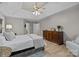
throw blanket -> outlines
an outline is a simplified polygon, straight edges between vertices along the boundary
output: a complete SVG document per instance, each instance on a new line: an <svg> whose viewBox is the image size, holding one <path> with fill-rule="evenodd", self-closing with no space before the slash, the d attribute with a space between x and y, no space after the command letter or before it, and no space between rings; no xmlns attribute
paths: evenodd
<svg viewBox="0 0 79 59"><path fill-rule="evenodd" d="M39 36L35 34L29 34L29 35L33 40L35 48L36 49L42 47L44 47L45 44L44 43L43 37Z"/></svg>

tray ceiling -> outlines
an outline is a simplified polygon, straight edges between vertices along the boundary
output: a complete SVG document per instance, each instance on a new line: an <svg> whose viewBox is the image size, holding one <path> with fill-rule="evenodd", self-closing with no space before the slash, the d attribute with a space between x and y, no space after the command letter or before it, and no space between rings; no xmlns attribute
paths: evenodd
<svg viewBox="0 0 79 59"><path fill-rule="evenodd" d="M75 5L79 4L79 3L75 2L47 2L49 3L45 2L41 2L37 4L40 6L43 5L45 3L47 4L44 6L42 6L46 9L42 10L43 13L41 15L37 16L33 16L32 14L34 2L3 2L5 3L1 3L0 6L0 11L2 14L6 16L13 17L21 18L25 19L29 21L38 21L42 20L42 19L54 14L67 9L74 6Z"/></svg>

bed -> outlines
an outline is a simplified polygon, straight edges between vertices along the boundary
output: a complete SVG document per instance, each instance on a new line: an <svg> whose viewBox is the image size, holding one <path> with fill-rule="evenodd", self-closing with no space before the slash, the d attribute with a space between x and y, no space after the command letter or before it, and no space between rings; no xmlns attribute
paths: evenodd
<svg viewBox="0 0 79 59"><path fill-rule="evenodd" d="M44 42L43 37L39 36L35 34L28 34L26 35L17 35L16 38L11 41L5 41L0 45L2 46L6 46L11 48L12 50L12 52L21 51L19 50L27 49L33 47L35 47L35 49L42 47L44 47Z"/></svg>

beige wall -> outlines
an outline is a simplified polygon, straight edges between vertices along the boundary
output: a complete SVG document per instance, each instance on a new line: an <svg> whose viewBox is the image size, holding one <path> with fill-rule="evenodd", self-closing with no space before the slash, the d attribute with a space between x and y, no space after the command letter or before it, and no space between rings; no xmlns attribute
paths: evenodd
<svg viewBox="0 0 79 59"><path fill-rule="evenodd" d="M65 40L69 39L67 40L72 39L74 39L79 33L79 5L78 5L76 6L75 6L63 11L53 15L44 19L40 22L41 24L40 23L41 27L41 33L42 35L42 30L48 29L50 27L56 27L57 25L61 25L65 28L63 30L65 34L64 33L64 38Z"/></svg>

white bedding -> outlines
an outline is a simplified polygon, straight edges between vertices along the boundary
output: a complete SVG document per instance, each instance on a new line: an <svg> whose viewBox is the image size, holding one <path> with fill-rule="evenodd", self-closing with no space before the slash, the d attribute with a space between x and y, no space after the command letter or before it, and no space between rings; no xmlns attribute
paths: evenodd
<svg viewBox="0 0 79 59"><path fill-rule="evenodd" d="M29 34L29 35L33 40L35 49L42 47L44 47L45 43L43 37L39 36L35 34Z"/></svg>
<svg viewBox="0 0 79 59"><path fill-rule="evenodd" d="M29 36L25 35L20 35L15 37L17 38L15 39L14 39L11 41L5 41L3 45L4 46L6 46L12 48L12 52L13 52L24 49L29 48L34 46L33 41ZM18 40L18 38L19 38L19 39Z"/></svg>
<svg viewBox="0 0 79 59"><path fill-rule="evenodd" d="M12 48L12 52L13 52L25 49L33 47L37 48L42 47L44 46L44 42L43 38L39 36L34 34L29 34L31 35L20 35L16 36L16 38L11 41L5 41L2 46L6 46Z"/></svg>

